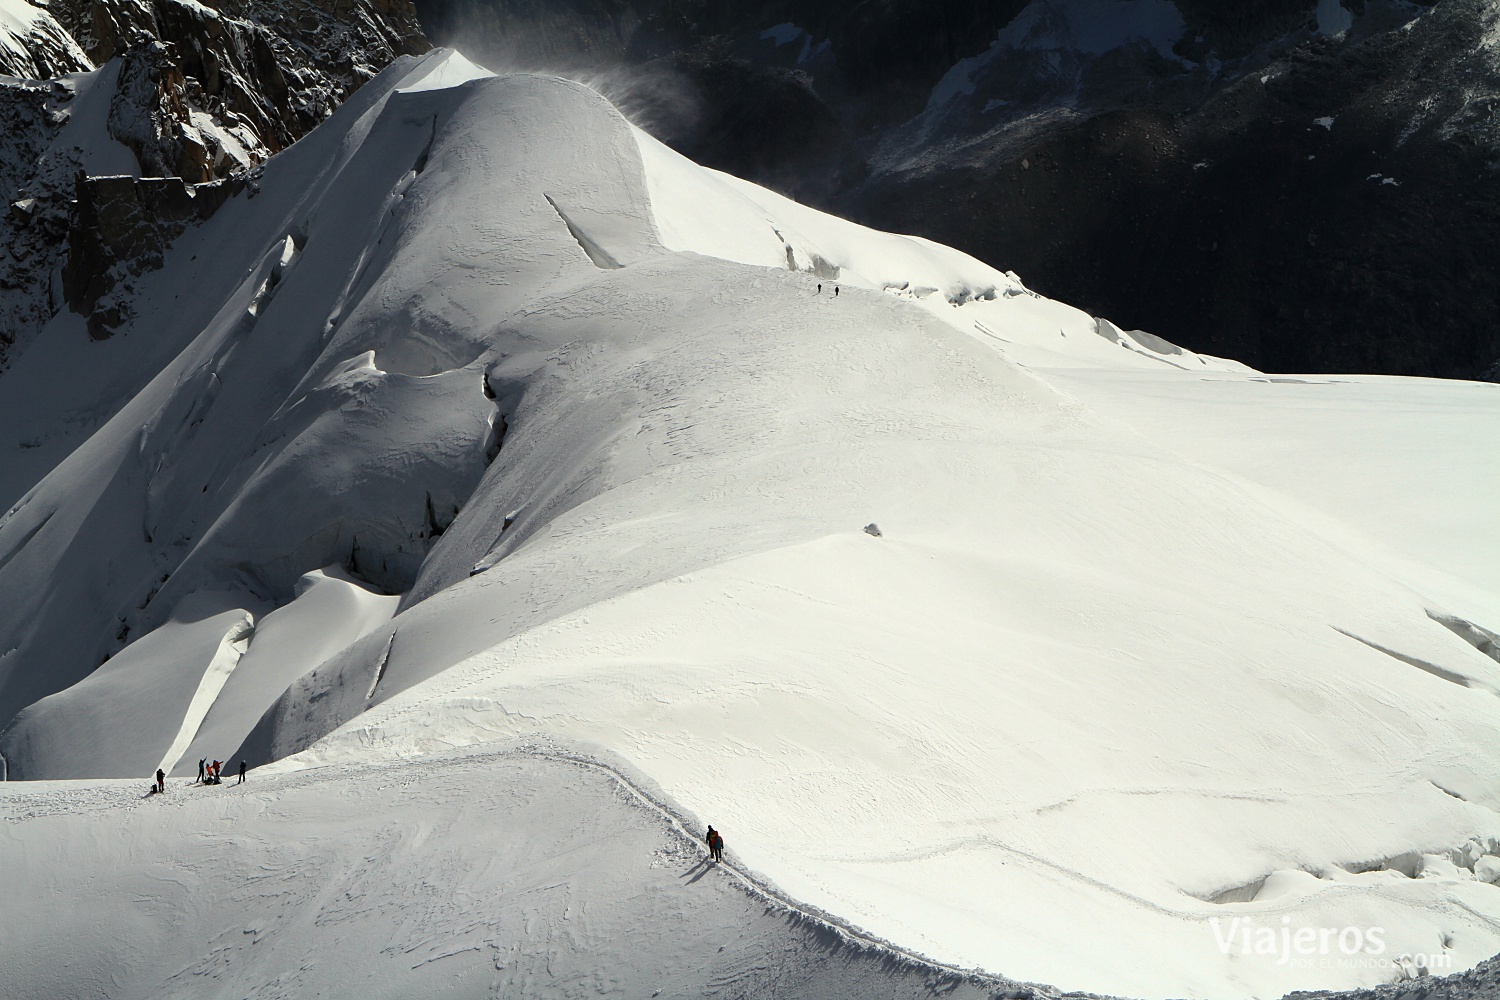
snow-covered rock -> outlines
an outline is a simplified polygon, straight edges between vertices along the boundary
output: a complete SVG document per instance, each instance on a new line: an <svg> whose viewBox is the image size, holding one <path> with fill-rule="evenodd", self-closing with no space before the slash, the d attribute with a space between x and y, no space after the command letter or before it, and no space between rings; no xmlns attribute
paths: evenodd
<svg viewBox="0 0 1500 1000"><path fill-rule="evenodd" d="M212 213L223 192L200 187L229 178L244 184L250 169L308 132L392 59L428 49L408 0L358 0L352 3L223 2L210 7L188 0L57 0L48 11L14 0L0 7L0 72L53 80L0 80L0 188L12 210L0 219L0 367L15 356L50 317L65 306L88 316L90 336L106 338L123 323L130 281L159 263L162 249L189 223ZM117 182L123 176L158 180L133 189Z"/></svg>
<svg viewBox="0 0 1500 1000"><path fill-rule="evenodd" d="M45 7L22 0L3 0L0 4L0 74L32 80L44 80L70 73L91 69L92 65L75 39L65 30Z"/></svg>

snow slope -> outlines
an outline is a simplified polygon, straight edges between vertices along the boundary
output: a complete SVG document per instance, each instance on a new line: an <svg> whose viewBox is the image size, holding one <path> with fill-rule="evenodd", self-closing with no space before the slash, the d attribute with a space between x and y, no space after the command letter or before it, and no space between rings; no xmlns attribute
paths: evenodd
<svg viewBox="0 0 1500 1000"><path fill-rule="evenodd" d="M1421 582L1421 591L1433 601L1479 621L1500 621L1500 523L1474 514L1500 499L1492 473L1498 450L1487 429L1500 419L1500 392L1490 383L1429 380L1374 376L1264 376L1186 379L1147 372L1074 371L1048 371L1048 381L1092 408L1130 421L1138 430L1189 459L1199 461L1268 490L1268 502L1281 503L1290 515L1317 519L1325 533L1356 532L1348 543L1369 558L1397 564L1404 579ZM1185 410L1195 416L1189 424L1180 418Z"/></svg>
<svg viewBox="0 0 1500 1000"><path fill-rule="evenodd" d="M12 760L46 762L30 773L124 777L172 767L246 651L255 620L238 594L202 591L181 602L168 622L133 644L72 687L35 702L17 715L8 729L7 757Z"/></svg>
<svg viewBox="0 0 1500 1000"><path fill-rule="evenodd" d="M489 750L252 779L240 787L173 784L165 796L142 797L140 783L31 783L0 786L0 845L9 859L0 915L6 960L0 972L7 997L127 998L281 996L506 996L812 996L832 998L989 997L1000 984L922 967L815 917L784 908L728 866L711 866L679 820L613 770L573 754ZM92 836L101 821L111 826L107 839Z"/></svg>
<svg viewBox="0 0 1500 1000"><path fill-rule="evenodd" d="M398 62L206 223L175 242L161 271L144 276L111 378L123 405L92 399L87 346L63 317L16 364L98 428L0 520L0 716L10 777L87 778L115 774L65 748L102 724L121 761L245 757L288 790L462 745L552 739L605 746L659 783L663 796L721 826L741 860L798 899L945 962L1086 990L1143 996L1274 996L1294 987L1344 987L1392 979L1401 954L1439 955L1465 967L1500 950L1499 818L1500 666L1480 646L1495 622L1493 487L1493 398L1472 385L1384 379L1347 394L1279 382L1033 295L1015 277L921 240L870 232L691 164L652 141L584 86L545 76L490 77L449 53ZM1368 961L1292 964L1218 944L1233 919L1276 928L1383 927L1386 951ZM230 670L186 624L205 593L230 594L256 630ZM104 694L125 671L173 688L178 707L133 719ZM58 822L60 844L86 843L113 814L107 805ZM546 811L525 836L545 840L592 800ZM297 930L308 949L339 938L316 921ZM487 799L468 822L504 822L506 806ZM222 805L223 823L260 822L253 808ZM264 981L227 966L226 993ZM1344 481L1385 485L1338 502ZM1393 543L1380 529L1400 516L1412 527ZM349 808L400 808L383 792ZM1267 417L1273 398L1302 408Z"/></svg>

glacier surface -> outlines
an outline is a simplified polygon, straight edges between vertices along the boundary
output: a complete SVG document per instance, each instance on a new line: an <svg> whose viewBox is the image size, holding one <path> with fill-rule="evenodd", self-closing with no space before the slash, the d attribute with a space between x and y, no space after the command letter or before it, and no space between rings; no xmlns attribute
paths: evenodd
<svg viewBox="0 0 1500 1000"><path fill-rule="evenodd" d="M0 421L19 442L64 422L75 447L38 481L11 481L0 531L0 745L12 783L0 795L6 878L0 922L5 954L86 958L0 962L7 993L142 996L296 992L389 969L378 990L642 995L644 966L661 968L668 993L708 991L690 941L667 944L672 921L723 920L724 885L739 879L944 964L1116 995L1225 997L1368 985L1401 976L1400 955L1442 955L1457 970L1500 951L1500 775L1497 548L1495 386L1413 379L1272 377L1085 314L953 249L851 225L680 158L580 83L539 75L496 76L444 51L398 61L168 252L163 268L141 277L129 327L97 344L64 312L0 381ZM1384 961L1296 964L1220 943L1232 920L1268 927L1382 927ZM598 748L650 783L654 811L621 809L621 787L537 747ZM701 816L725 830L734 866L703 873L684 835ZM245 789L188 785L203 756L254 765ZM46 886L111 900L80 926ZM138 802L139 780L159 763L176 777L166 795ZM605 962L637 921L652 943Z"/></svg>

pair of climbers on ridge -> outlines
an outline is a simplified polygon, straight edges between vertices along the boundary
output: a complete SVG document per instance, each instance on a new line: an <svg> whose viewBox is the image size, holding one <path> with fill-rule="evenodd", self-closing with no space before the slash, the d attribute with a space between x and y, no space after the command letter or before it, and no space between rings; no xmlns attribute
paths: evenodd
<svg viewBox="0 0 1500 1000"><path fill-rule="evenodd" d="M817 294L821 295L823 287L822 283L817 283ZM839 295L839 286L835 285L834 288L834 296L836 299Z"/></svg>
<svg viewBox="0 0 1500 1000"><path fill-rule="evenodd" d="M705 841L710 850L711 861L718 862L722 861L724 842L721 834L710 825L705 836Z"/></svg>

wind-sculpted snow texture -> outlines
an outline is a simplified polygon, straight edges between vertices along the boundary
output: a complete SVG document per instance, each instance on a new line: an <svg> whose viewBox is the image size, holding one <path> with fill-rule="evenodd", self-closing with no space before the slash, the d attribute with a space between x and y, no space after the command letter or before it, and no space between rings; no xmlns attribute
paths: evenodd
<svg viewBox="0 0 1500 1000"><path fill-rule="evenodd" d="M582 953L650 916L607 885L534 915L502 893L452 897L453 921L389 929L411 897L390 885L454 885L535 862L547 882L637 871L650 836L593 857L561 832L611 830L606 794L559 792L515 831L516 857L442 846L442 822L509 830L547 768L464 757L389 762L474 744L552 740L608 747L660 786L660 796L724 828L738 863L808 905L938 961L1071 988L1139 996L1243 996L1374 984L1403 974L1396 957L1424 954L1466 967L1500 950L1499 667L1491 653L1500 610L1492 484L1500 395L1477 383L1271 378L1035 296L1015 277L926 241L868 231L690 163L644 135L584 85L538 75L491 77L449 52L398 62L170 250L160 271L143 276L120 335L88 345L50 327L0 384L0 416L48 434L65 413L80 444L39 483L18 482L0 531L0 745L12 778L102 778L119 762L191 774L198 756L251 761L256 792L193 788L121 813L110 792L56 791L68 818L15 826L25 850L58 832L50 864L90 868L70 847L110 823L138 824L132 843L196 871L208 848L170 831L247 824L232 886L288 865L384 856L312 917L288 880L281 962L240 957L273 921L243 889L203 891L192 950L121 932L103 952L166 955L138 984L180 990L201 970L235 996L265 986L315 993L339 968L386 969L339 956L342 926L393 961L379 988L483 994L497 983L558 996L573 966L536 935ZM646 933L651 949L592 965L578 995L754 994ZM1285 963L1220 942L1234 919L1260 927L1383 927L1384 962ZM390 858L340 823L359 811L389 811ZM141 704L114 697L127 672L172 695ZM644 967L697 970L691 989L648 984ZM690 926L704 911L673 892L658 897ZM52 791L0 807L28 816ZM5 962L22 984L55 982Z"/></svg>
<svg viewBox="0 0 1500 1000"><path fill-rule="evenodd" d="M688 997L948 998L953 1000L1046 995L1018 984L932 967L811 913L788 907L729 865L713 866L677 817L643 796L620 773L585 758L533 752L447 754L418 761L339 767L257 780L232 793L180 786L152 802L122 783L10 785L0 791L0 844L27 864L11 868L0 911L7 960L0 976L9 998L315 996ZM87 834L105 816L114 829L103 842ZM124 927L99 918L110 912L137 915Z"/></svg>

